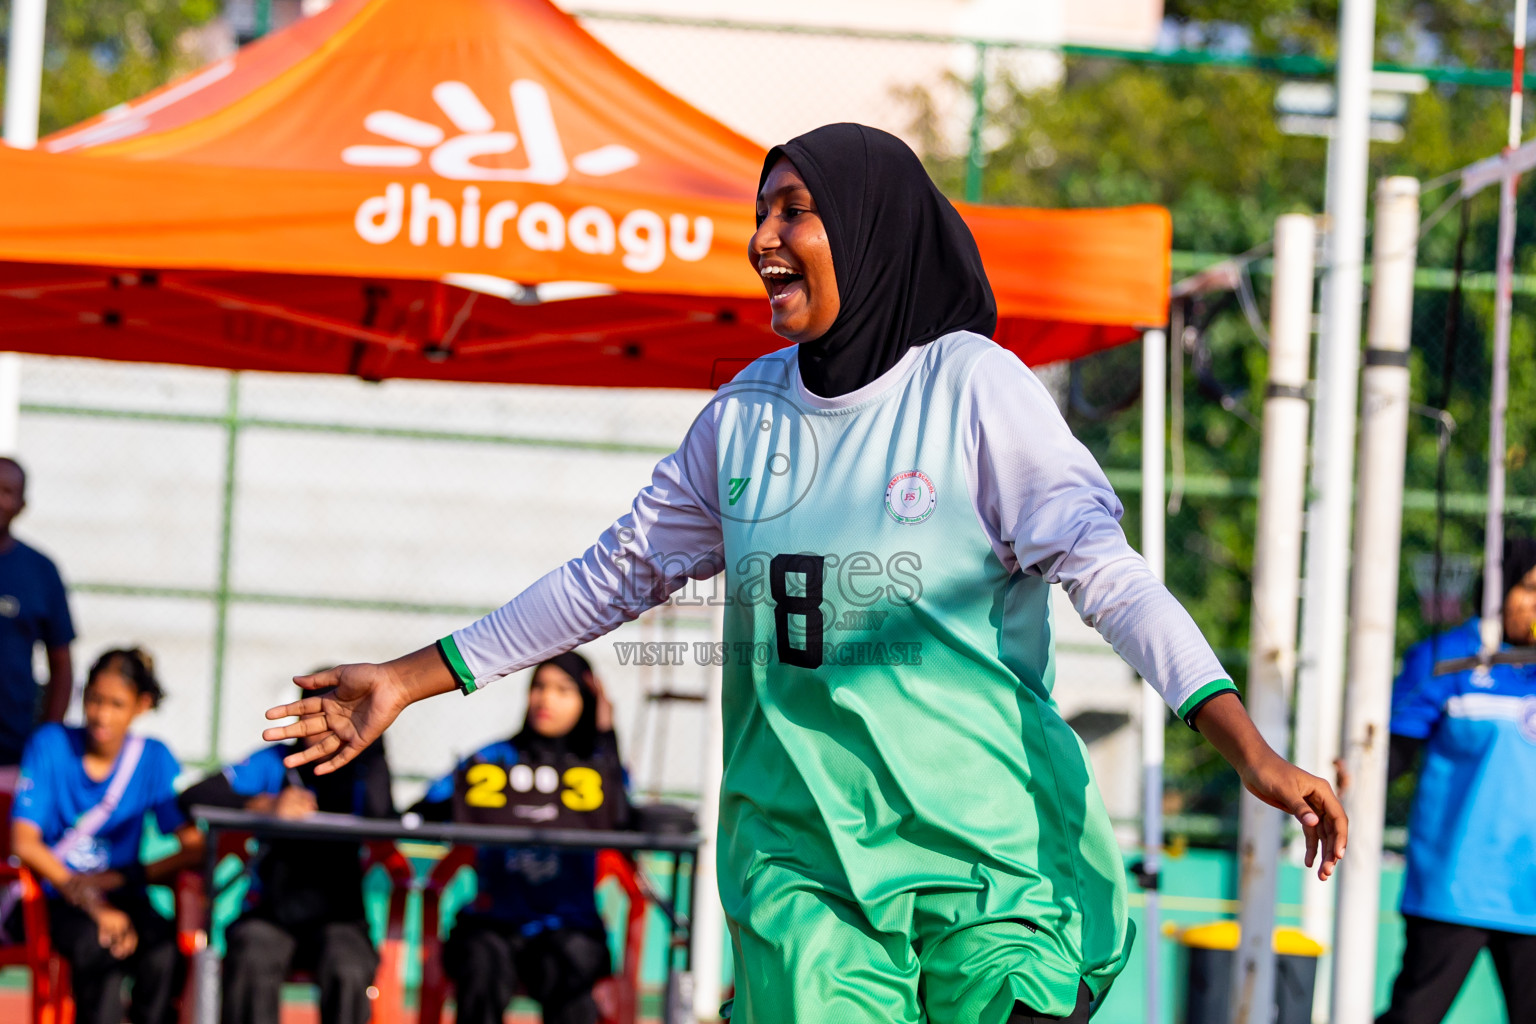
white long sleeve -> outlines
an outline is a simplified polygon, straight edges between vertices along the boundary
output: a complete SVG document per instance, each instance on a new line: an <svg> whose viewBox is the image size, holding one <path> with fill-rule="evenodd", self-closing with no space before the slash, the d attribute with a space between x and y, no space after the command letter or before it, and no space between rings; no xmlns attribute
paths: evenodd
<svg viewBox="0 0 1536 1024"><path fill-rule="evenodd" d="M1008 570L1035 574L1064 587L1079 614L1186 719L1201 702L1233 685L1195 623L1127 541L1119 525L1122 507L1097 462L1070 431L1043 385L1012 353L994 346L976 361L960 412L970 432L964 455L972 501L994 551ZM692 579L708 579L724 566L716 455L721 402L715 401L696 419L679 450L657 464L651 483L637 495L630 513L615 522L586 553L553 571L497 611L452 635L449 657L467 687L480 686L600 636L662 602ZM893 380L916 369L924 350L914 348L889 374ZM934 359L944 344L980 343L983 339L953 336L932 343ZM816 400L822 407L857 401L870 388L839 400Z"/></svg>
<svg viewBox="0 0 1536 1024"><path fill-rule="evenodd" d="M1183 717L1209 696L1231 687L1228 675L1190 616L1127 541L1118 522L1124 510L1099 465L1069 430L1053 399L1030 370L1011 353L999 348L979 359L970 384L971 482L978 513L1004 566L1036 574L1065 588L1077 612Z"/></svg>
<svg viewBox="0 0 1536 1024"><path fill-rule="evenodd" d="M451 640L477 688L601 636L664 601L691 579L710 579L723 568L721 531L715 488L716 405L712 404L695 420L678 451L658 462L649 485L637 494L630 512L618 520L582 555L547 574L501 608L451 635Z"/></svg>

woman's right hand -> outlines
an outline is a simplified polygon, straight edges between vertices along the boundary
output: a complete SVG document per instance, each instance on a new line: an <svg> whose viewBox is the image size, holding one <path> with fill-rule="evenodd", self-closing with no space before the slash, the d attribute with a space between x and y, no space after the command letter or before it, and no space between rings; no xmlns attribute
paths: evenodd
<svg viewBox="0 0 1536 1024"><path fill-rule="evenodd" d="M131 922L126 913L108 904L103 903L94 908L91 912L98 929L98 943L117 959L122 960L131 956L137 946L137 937Z"/></svg>
<svg viewBox="0 0 1536 1024"><path fill-rule="evenodd" d="M298 722L265 730L262 738L270 742L302 738L306 748L285 758L285 766L292 768L327 758L314 769L319 776L342 768L384 732L406 706L418 700L457 688L457 680L433 645L385 664L349 664L293 679L303 689L332 691L269 709L265 714L268 721L297 716Z"/></svg>

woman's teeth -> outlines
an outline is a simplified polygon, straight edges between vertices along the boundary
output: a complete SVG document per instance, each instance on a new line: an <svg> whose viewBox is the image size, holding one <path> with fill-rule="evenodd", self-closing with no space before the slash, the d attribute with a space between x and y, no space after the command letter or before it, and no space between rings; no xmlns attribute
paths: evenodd
<svg viewBox="0 0 1536 1024"><path fill-rule="evenodd" d="M788 267L776 265L760 267L760 274L769 290L771 301L779 301L793 284L803 279L804 276Z"/></svg>

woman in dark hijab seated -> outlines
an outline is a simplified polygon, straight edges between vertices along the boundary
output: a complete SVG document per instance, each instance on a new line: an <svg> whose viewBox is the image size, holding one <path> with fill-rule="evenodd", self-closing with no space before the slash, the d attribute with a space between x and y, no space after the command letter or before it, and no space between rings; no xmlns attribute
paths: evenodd
<svg viewBox="0 0 1536 1024"><path fill-rule="evenodd" d="M444 971L453 979L459 1024L499 1024L519 986L542 1006L544 1024L595 1024L599 1012L590 992L595 984L612 973L608 940L595 900L595 854L589 851L489 848L478 851L478 897L459 914L442 952ZM573 651L541 663L532 674L526 723L513 738L486 746L432 786L413 810L427 819L576 827L623 827L629 815L610 707L588 662Z"/></svg>
<svg viewBox="0 0 1536 1024"><path fill-rule="evenodd" d="M1117 522L1123 510L1101 469L1071 433L1048 393L1017 357L992 342L996 308L971 232L903 142L875 129L843 123L818 129L767 154L747 256L768 292L773 330L794 345L759 358L719 390L623 516L590 549L485 618L420 651L384 665L353 665L303 681L310 689L339 683L336 696L270 710L305 717L273 735L326 734L320 755L344 764L411 702L458 687L467 692L633 618L687 584L726 569L725 648L735 654L723 668L724 773L720 795L718 879L736 961L733 1024L994 1024L1085 1018L1127 963L1131 942L1123 862L1083 747L1056 710L1049 585L1061 583L1077 610L1235 767L1251 793L1298 818L1323 878L1343 854L1347 821L1328 784L1287 763L1264 743L1195 623L1128 544Z"/></svg>
<svg viewBox="0 0 1536 1024"><path fill-rule="evenodd" d="M221 1024L280 1024L282 986L292 970L310 971L319 990L319 1024L368 1024L373 1006L367 992L374 983L379 965L364 907L363 849L358 842L276 839L260 843L243 913L226 931L227 952L222 962ZM197 804L241 808L299 821L318 812L393 819L392 778L382 742L338 772L318 776L311 766L285 768L284 757L303 747L304 742L264 748L189 787L177 801L186 814Z"/></svg>

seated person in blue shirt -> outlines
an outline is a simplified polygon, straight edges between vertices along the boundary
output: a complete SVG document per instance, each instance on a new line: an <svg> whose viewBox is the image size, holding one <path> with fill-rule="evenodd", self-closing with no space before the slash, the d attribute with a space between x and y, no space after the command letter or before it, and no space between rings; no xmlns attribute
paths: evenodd
<svg viewBox="0 0 1536 1024"><path fill-rule="evenodd" d="M1401 904L1407 942L1390 1007L1377 1024L1439 1024L1451 1006L1481 948L1488 947L1499 976L1510 1022L1536 1021L1536 803L1529 791L1536 774L1536 665L1502 664L1445 675L1434 674L1434 662L1478 654L1481 646L1477 619L1409 649L1393 691L1389 777L1403 775L1421 749L1423 754L1410 821L1406 875ZM1536 645L1536 539L1511 539L1504 544L1504 647Z"/></svg>
<svg viewBox="0 0 1536 1024"><path fill-rule="evenodd" d="M590 993L594 984L612 972L607 936L595 902L595 854L589 851L483 848L478 857L479 897L460 913L443 950L443 968L455 985L458 1024L498 1024L520 986L542 1006L544 1024L594 1024L599 1013ZM515 789L524 774L529 784L551 793L556 787L542 785L544 778L557 778L545 765L569 775L571 768L605 780L611 822L627 825L628 811L610 707L586 660L572 651L537 665L532 676L526 721L521 731L509 740L488 745L434 785L414 810L430 821L463 816L466 777L473 782L481 765ZM581 807L587 794L565 793L567 807ZM530 813L527 824L539 824L544 816ZM539 811L539 806L520 805L513 810Z"/></svg>
<svg viewBox="0 0 1536 1024"><path fill-rule="evenodd" d="M73 676L70 647L74 634L65 588L55 565L46 555L15 538L9 530L13 521L25 508L26 473L16 460L0 456L0 766L18 765L26 742L38 719L38 686L32 670L35 650L40 643L46 655L49 676L41 710L43 721L57 722L63 719L72 698Z"/></svg>
<svg viewBox="0 0 1536 1024"><path fill-rule="evenodd" d="M261 845L245 913L226 931L227 952L223 962L221 1024L280 1024L281 987L291 969L311 971L319 988L321 1024L367 1024L371 1011L367 990L374 982L380 960L371 942L363 901L362 849L357 843L274 839ZM285 768L282 760L304 741L270 746L187 789L179 800L184 810L199 804L243 808L297 820L319 811L376 818L394 818L389 767L382 744L332 774L315 776L312 764L296 769Z"/></svg>
<svg viewBox="0 0 1536 1024"><path fill-rule="evenodd" d="M27 742L11 825L13 854L47 885L51 943L69 964L79 1024L120 1024L123 1008L123 980L133 979L129 1018L136 1024L172 1024L184 969L173 925L151 906L145 885L169 883L180 870L198 864L203 836L177 809L174 784L180 769L176 759L160 741L130 734L132 721L158 704L163 694L148 655L138 650L110 650L90 668L84 694L84 727L42 725ZM181 850L147 866L139 860L143 821L152 812L161 831L179 838ZM18 907L6 923L9 934L20 934Z"/></svg>

